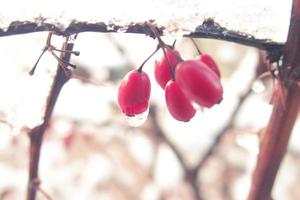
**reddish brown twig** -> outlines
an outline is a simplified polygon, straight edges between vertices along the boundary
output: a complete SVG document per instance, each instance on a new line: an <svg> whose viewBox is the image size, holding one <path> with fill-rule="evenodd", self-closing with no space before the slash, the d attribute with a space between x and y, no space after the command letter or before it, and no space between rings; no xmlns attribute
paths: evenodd
<svg viewBox="0 0 300 200"><path fill-rule="evenodd" d="M39 186L38 187L37 185L36 190L39 191L42 196L47 200L52 200L52 199L49 194L45 191Z"/></svg>
<svg viewBox="0 0 300 200"><path fill-rule="evenodd" d="M61 90L64 85L69 79L69 74L65 73L67 69L59 63L58 65L56 75L54 79L52 87L47 100L46 108L42 124L35 127L28 133L30 140L30 153L29 174L28 187L27 196L27 200L35 200L36 194L37 189L34 183L39 180L38 171L39 162L40 154L42 143L43 136L45 132L49 122L56 102L59 94ZM61 50L66 50L68 51L73 49L74 43L68 43L68 38L66 38L66 41L63 46ZM70 52L61 52L60 59L64 61L69 62L70 58Z"/></svg>
<svg viewBox="0 0 300 200"><path fill-rule="evenodd" d="M267 127L263 134L260 151L257 162L257 165L253 175L253 180L248 198L248 200L267 200L272 199L271 194L273 185L281 162L286 151L290 135L298 114L300 106L300 92L299 85L297 85L297 79L293 75L294 70L300 66L300 0L293 0L290 26L287 41L284 48L283 57L283 65L279 71L279 79L276 84L273 97L273 110Z"/></svg>
<svg viewBox="0 0 300 200"><path fill-rule="evenodd" d="M34 189L41 194L46 200L52 200L52 199L48 193L44 190L41 188L40 184L41 184L39 179L34 179L36 180L32 180L31 185L32 188L36 188Z"/></svg>

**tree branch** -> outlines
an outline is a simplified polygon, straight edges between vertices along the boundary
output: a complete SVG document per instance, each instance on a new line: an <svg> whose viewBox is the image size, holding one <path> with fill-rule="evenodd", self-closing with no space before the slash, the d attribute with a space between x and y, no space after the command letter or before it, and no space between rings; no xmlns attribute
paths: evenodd
<svg viewBox="0 0 300 200"><path fill-rule="evenodd" d="M252 184L248 198L248 200L267 200L272 199L271 194L272 189L276 176L278 170L287 148L290 135L299 112L300 104L300 91L298 83L299 77L296 72L300 66L300 0L293 0L291 19L287 42L284 47L283 58L283 65L279 70L279 78L274 89L273 100L273 110L267 128L263 133L263 137L256 167L253 176Z"/></svg>
<svg viewBox="0 0 300 200"><path fill-rule="evenodd" d="M35 200L36 196L36 191L38 190L40 182L38 175L38 171L40 154L42 144L43 136L47 128L49 122L56 102L60 92L64 84L71 78L67 75L63 69L64 66L58 65L56 75L53 82L50 93L48 97L43 122L42 124L35 127L28 133L30 140L30 153L29 174L28 187L27 196L27 200ZM62 49L65 50L72 50L74 45L73 43L67 43L68 37ZM60 58L65 61L69 62L70 58L70 53L61 53Z"/></svg>
<svg viewBox="0 0 300 200"><path fill-rule="evenodd" d="M103 22L94 22L96 23L82 22L74 21L67 25L63 25L59 23L55 24L55 23L50 24L44 22L45 20L36 19L36 21L15 21L10 24L8 28L2 29L0 27L0 37L12 35L29 33L45 31L52 31L59 35L67 36L83 32L116 32L133 33L144 34L149 35L149 29L146 23L132 23L126 26L121 26L117 24L106 24ZM260 49L266 50L269 52L278 52L275 54L280 54L283 44L274 42L267 39L257 39L252 35L236 31L226 29L212 19L210 17L201 24L192 32L184 36L196 38L210 38L228 41L259 48ZM162 29L163 31L164 27L157 27L161 35L163 34Z"/></svg>

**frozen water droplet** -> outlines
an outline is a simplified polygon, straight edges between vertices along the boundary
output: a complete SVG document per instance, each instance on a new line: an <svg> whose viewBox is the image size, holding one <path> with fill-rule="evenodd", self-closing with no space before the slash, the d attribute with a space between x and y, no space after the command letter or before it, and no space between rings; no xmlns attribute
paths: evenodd
<svg viewBox="0 0 300 200"><path fill-rule="evenodd" d="M252 86L252 90L257 93L260 93L264 91L265 89L265 87L262 81L261 80L258 80L254 81L254 82Z"/></svg>
<svg viewBox="0 0 300 200"><path fill-rule="evenodd" d="M194 102L192 102L192 104L195 110L196 109L198 111L204 112L202 111L204 111L204 107L201 106Z"/></svg>
<svg viewBox="0 0 300 200"><path fill-rule="evenodd" d="M128 124L129 125L133 127L137 127L143 124L146 120L149 112L149 107L146 111L140 114L133 116L125 116L125 118Z"/></svg>

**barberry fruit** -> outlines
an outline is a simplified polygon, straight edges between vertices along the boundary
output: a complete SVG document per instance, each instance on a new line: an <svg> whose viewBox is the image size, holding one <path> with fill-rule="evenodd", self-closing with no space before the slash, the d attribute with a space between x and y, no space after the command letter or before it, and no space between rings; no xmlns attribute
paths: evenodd
<svg viewBox="0 0 300 200"><path fill-rule="evenodd" d="M212 57L208 54L201 54L198 59L199 60L205 63L211 70L215 72L218 77L220 78L221 74L220 76L220 72L219 69L216 63Z"/></svg>
<svg viewBox="0 0 300 200"><path fill-rule="evenodd" d="M176 81L170 80L167 84L165 88L165 96L167 107L169 112L176 120L181 121L187 122L188 121L195 115L196 111L193 106L190 100L189 100Z"/></svg>
<svg viewBox="0 0 300 200"><path fill-rule="evenodd" d="M150 81L148 75L144 72L136 70L132 70L134 71L131 71L125 76L120 85L118 93L118 102L122 112L128 116L132 116L143 113L144 112L148 109L149 103L150 94L151 90L151 86Z"/></svg>
<svg viewBox="0 0 300 200"><path fill-rule="evenodd" d="M186 94L188 98L189 98L200 106L209 108L218 103L221 102L223 94L223 89L219 77L210 69L202 62L194 60L187 60L179 63L176 69L176 80L181 88Z"/></svg>
<svg viewBox="0 0 300 200"><path fill-rule="evenodd" d="M173 71L175 71L175 68L179 61L180 55L178 51L174 49L175 50L171 50L167 48L165 48L165 50L167 58L163 55L163 56L161 59L161 60L155 62L155 67L154 71L155 75L155 78L158 84L164 89L168 81L172 79L171 73L169 67L167 59L168 58L170 64ZM175 56L176 55L178 56Z"/></svg>

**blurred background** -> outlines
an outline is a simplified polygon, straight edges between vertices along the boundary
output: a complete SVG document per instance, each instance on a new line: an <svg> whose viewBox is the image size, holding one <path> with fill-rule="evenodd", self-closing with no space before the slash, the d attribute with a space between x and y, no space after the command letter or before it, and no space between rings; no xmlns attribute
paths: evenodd
<svg viewBox="0 0 300 200"><path fill-rule="evenodd" d="M41 154L40 169L41 188L54 200L86 200L194 200L198 193L203 199L218 200L239 200L246 199L251 181L251 175L256 163L260 139L260 132L267 124L272 108L270 101L272 96L273 82L272 77L260 76L263 70L262 59L265 55L257 49L227 42L205 39L195 39L201 51L213 56L220 68L224 90L224 101L210 109L199 110L194 118L186 123L175 121L166 110L164 92L154 80L154 62L163 55L160 51L143 67L150 77L152 86L151 97L151 105L148 116L142 119L126 119L117 106L117 92L119 83L127 72L138 67L155 50L157 43L152 38L137 34L107 33L80 33L75 41L74 50L80 51L80 56L71 58L71 63L77 65L77 69L73 70L73 77L64 87L58 100L48 129L45 135ZM46 43L47 32L5 37L0 37L0 196L0 200L14 200L25 199L28 174L29 142L28 131L41 123L46 101L58 63L51 54L46 52L42 58L34 75L28 75ZM280 169L273 191L274 199L291 200L300 199L300 124L298 120L293 131L288 151ZM176 47L184 59L191 59L197 57L197 52L189 38L177 38ZM64 39L53 35L52 44L59 49ZM161 38L168 44L172 44L175 38L170 36ZM37 199L47 199L39 191Z"/></svg>

